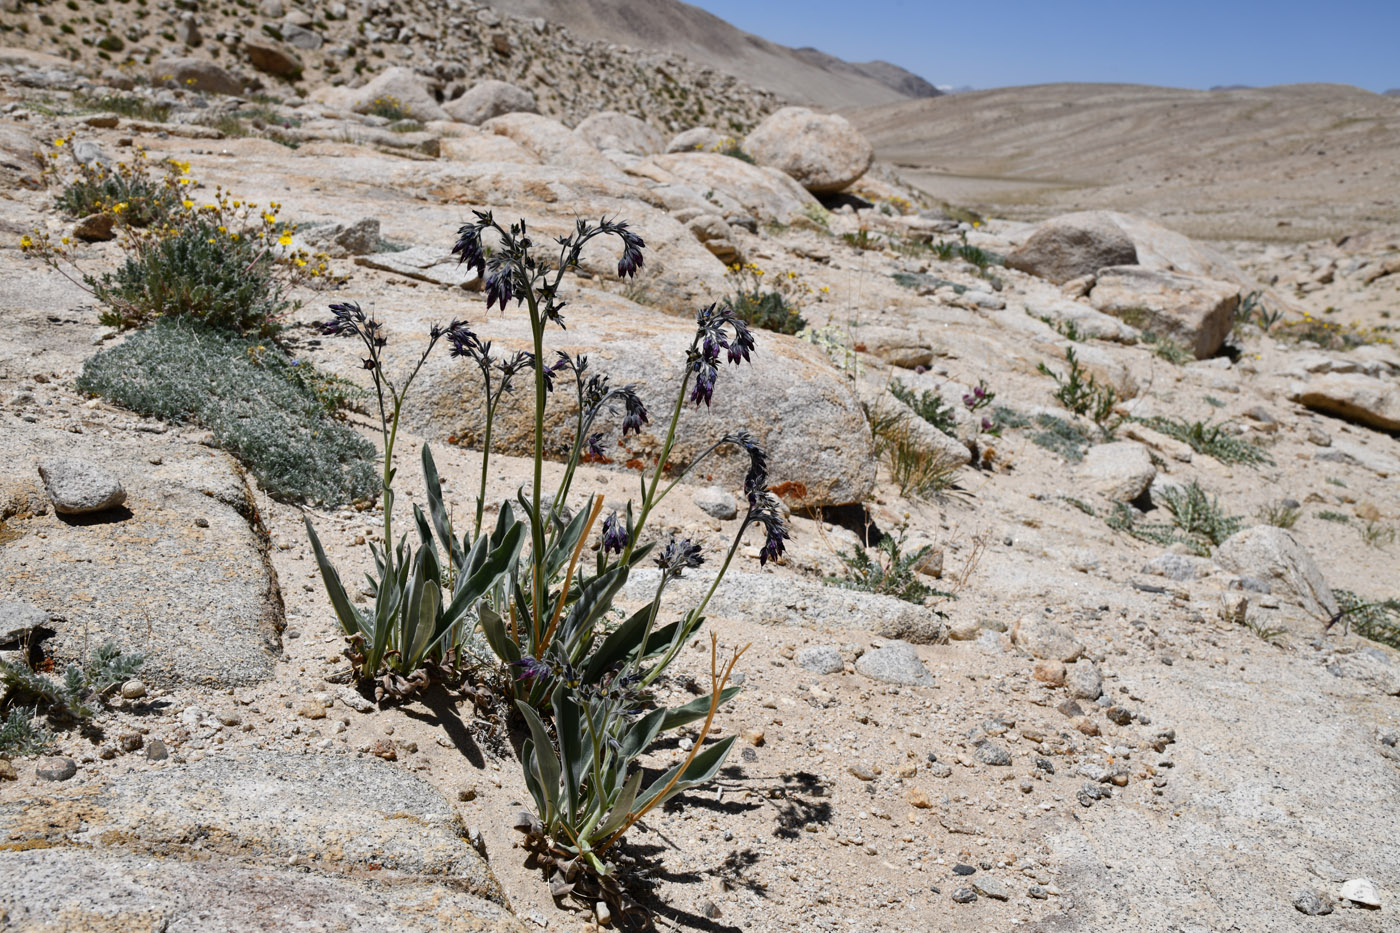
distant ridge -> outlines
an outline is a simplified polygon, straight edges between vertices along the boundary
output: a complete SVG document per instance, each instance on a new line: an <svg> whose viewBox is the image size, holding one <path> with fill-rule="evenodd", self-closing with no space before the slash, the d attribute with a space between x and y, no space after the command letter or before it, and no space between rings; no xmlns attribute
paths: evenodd
<svg viewBox="0 0 1400 933"><path fill-rule="evenodd" d="M540 17L561 25L578 37L637 48L669 51L772 92L791 102L826 108L875 106L910 99L937 96L940 92L925 79L887 62L850 63L813 48L793 49L743 31L698 7L676 0L484 0L501 13L527 17Z"/></svg>

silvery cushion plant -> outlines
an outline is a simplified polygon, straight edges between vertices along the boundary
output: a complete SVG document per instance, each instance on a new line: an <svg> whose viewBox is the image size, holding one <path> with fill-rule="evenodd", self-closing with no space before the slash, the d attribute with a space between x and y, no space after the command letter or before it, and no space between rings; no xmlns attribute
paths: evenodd
<svg viewBox="0 0 1400 933"><path fill-rule="evenodd" d="M718 772L734 739L704 744L720 706L738 692L729 682L742 648L723 662L711 636L711 693L677 708L657 706L653 686L702 626L704 612L750 526L762 529L761 564L781 558L789 535L778 501L769 490L767 456L754 438L742 429L722 434L696 457L668 473L681 415L687 405L710 407L724 365L746 364L757 347L749 327L725 308L712 305L697 312L695 335L676 371L678 385L653 466L641 469L640 498L603 516L603 496L572 497L578 464L601 456L607 425L615 423L624 439L653 423L635 386L614 386L583 357L545 351L548 324L564 325L560 290L565 272L577 268L584 246L600 235L621 241L618 276L634 276L643 263L643 240L622 221L582 222L551 246L534 242L523 221L504 227L481 210L459 230L453 253L483 276L487 307L524 307L530 318L533 348L500 356L462 321L432 329L419 368L439 339L450 344L452 356L476 363L483 381L486 422L482 471L472 532L455 542L431 456L423 451L430 515L415 509L421 548L376 554L375 612L354 608L311 531L313 544L334 606L357 650L360 678L383 677L385 669L412 684L430 681L432 665L450 664L468 613L503 666L502 690L518 710L525 732L520 757L536 812L519 820L533 864L547 871L555 894L624 906L608 852L648 811ZM644 541L644 531L658 504L691 472L723 447L743 452L748 509L701 601L667 622L661 606L669 584L707 561L704 544L688 539ZM534 377L534 480L501 506L492 532L482 532L492 424L501 399L525 370ZM385 543L391 539L392 449L403 399L418 368L397 388L380 367L383 329L353 305L339 305L325 331L360 337L379 394L384 445ZM543 489L545 411L550 394L568 391L577 411L562 478L553 492ZM648 782L637 761L663 732L702 722L687 757ZM634 569L647 561L661 569L649 604L615 622L612 603ZM434 596L434 585L451 587L450 612ZM416 599L421 606L412 625L405 614ZM439 560L434 535L446 552ZM581 559L592 542L595 555Z"/></svg>

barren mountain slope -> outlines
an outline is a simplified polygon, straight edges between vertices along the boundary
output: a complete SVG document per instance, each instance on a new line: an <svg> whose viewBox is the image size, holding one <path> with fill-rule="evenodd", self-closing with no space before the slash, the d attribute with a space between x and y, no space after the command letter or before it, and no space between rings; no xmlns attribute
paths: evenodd
<svg viewBox="0 0 1400 933"><path fill-rule="evenodd" d="M671 0L638 4L617 0L486 0L499 11L521 16L539 16L564 26L579 37L677 53L797 102L829 107L875 106L915 96L920 85L933 89L925 81L899 67L883 62L852 64L811 49L793 49L742 31L696 6Z"/></svg>
<svg viewBox="0 0 1400 933"><path fill-rule="evenodd" d="M1059 84L1001 89L901 103L849 114L874 143L879 157L907 166L909 179L949 201L992 209L1001 214L1036 219L1067 210L1110 207L1165 219L1176 230L1207 238L1307 239L1400 221L1400 101L1341 85L1300 85L1220 91L1199 91L1128 85Z"/></svg>

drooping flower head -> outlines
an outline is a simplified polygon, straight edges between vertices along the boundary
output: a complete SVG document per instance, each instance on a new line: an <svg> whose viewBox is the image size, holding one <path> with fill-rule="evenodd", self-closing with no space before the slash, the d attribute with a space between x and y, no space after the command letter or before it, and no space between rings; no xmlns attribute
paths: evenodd
<svg viewBox="0 0 1400 933"><path fill-rule="evenodd" d="M517 680L527 681L550 676L554 673L553 668L547 663L532 657L526 656L510 665L518 668Z"/></svg>
<svg viewBox="0 0 1400 933"><path fill-rule="evenodd" d="M621 554L628 544L628 534L619 518L618 514L614 509L604 520L601 535L601 546L605 553L612 553Z"/></svg>
<svg viewBox="0 0 1400 933"><path fill-rule="evenodd" d="M478 277L485 275L486 256L481 239L482 231L494 224L490 212L474 211L478 222L465 224L459 228L458 239L451 252L459 257L459 265L464 264L476 269Z"/></svg>
<svg viewBox="0 0 1400 933"><path fill-rule="evenodd" d="M332 319L321 325L320 330L324 336L347 336L358 332L360 325L365 323L366 317L358 304L353 302L331 304L328 309L335 315Z"/></svg>
<svg viewBox="0 0 1400 933"><path fill-rule="evenodd" d="M710 406L718 372L721 351L725 351L729 362L735 365L749 361L755 346L753 335L745 322L735 316L729 309L713 304L698 311L696 336L689 353L689 365L695 380L689 400L698 406L702 403Z"/></svg>
<svg viewBox="0 0 1400 933"><path fill-rule="evenodd" d="M768 490L767 455L754 437L748 431L741 431L724 437L725 441L741 446L750 457L750 467L746 474L744 484L745 493L751 505Z"/></svg>
<svg viewBox="0 0 1400 933"><path fill-rule="evenodd" d="M602 231L618 236L623 244L623 251L618 263L618 277L634 277L643 264L642 250L645 245L641 237L629 229L627 222L601 220L599 226Z"/></svg>
<svg viewBox="0 0 1400 933"><path fill-rule="evenodd" d="M697 568L704 563L700 544L693 542L688 538L680 539L673 538L655 559L655 563L666 572L674 576L681 576L683 570Z"/></svg>
<svg viewBox="0 0 1400 933"><path fill-rule="evenodd" d="M744 524L761 524L765 531L765 541L759 552L760 565L764 566L770 560L776 560L782 556L785 550L785 542L790 539L790 533L782 516L776 499L771 493L765 492L755 499L751 499L751 505Z"/></svg>
<svg viewBox="0 0 1400 933"><path fill-rule="evenodd" d="M635 391L635 387L629 385L617 391L624 403L625 413L622 425L622 433L624 437L631 433L640 434L643 425L647 424L649 420L645 407Z"/></svg>

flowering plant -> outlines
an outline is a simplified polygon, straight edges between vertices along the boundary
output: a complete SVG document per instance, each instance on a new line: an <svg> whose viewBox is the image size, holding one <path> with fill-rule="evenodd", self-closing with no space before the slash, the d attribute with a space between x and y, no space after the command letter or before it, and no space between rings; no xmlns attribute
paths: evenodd
<svg viewBox="0 0 1400 933"><path fill-rule="evenodd" d="M544 339L550 323L564 326L560 286L590 240L609 235L621 241L618 276L633 276L643 264L644 241L623 221L581 221L546 256L522 221L504 227L482 210L459 230L453 253L483 278L487 307L524 307L530 319L532 348L502 355L462 321L431 329L427 349L401 386L384 376L379 354L387 340L380 325L354 305L337 305L325 331L360 338L380 402L384 450L384 542L391 542L392 452L404 396L436 342L445 340L452 356L474 363L483 380L486 421L481 478L472 530L455 542L430 452L422 451L430 514L414 508L422 548L412 557L401 540L398 551L377 553L376 607L372 616L352 606L307 523L332 602L359 654L360 677L395 675L414 685L432 677L411 665L448 663L466 611L472 611L488 645L508 674L503 687L529 732L520 756L537 814L519 822L534 863L549 872L556 895L617 902L620 896L604 856L639 819L668 798L713 776L725 759L733 737L703 747L717 712L739 689L727 685L742 648L721 665L713 636L711 694L672 709L657 705L651 688L702 626L705 609L750 526L763 529L760 564L781 558L789 535L778 501L768 489L767 456L752 434L741 430L725 433L674 475L666 474L684 407L710 406L724 365L749 363L756 347L752 331L729 309L712 305L697 311L695 335L676 371L678 384L654 468L642 472L640 499L603 517L603 496L574 497L578 464L601 454L607 416L620 414L620 434L641 434L653 421L635 386L617 386L590 368L587 357L560 352L547 359ZM668 623L662 619L662 599L671 582L706 563L704 546L694 540L643 541L646 525L661 501L706 459L725 446L747 453L746 512L702 601ZM533 482L500 507L493 532L483 533L492 424L501 399L527 371L535 384ZM544 489L544 426L547 397L568 385L578 410L558 488ZM636 762L661 733L704 720L689 756L643 788L644 774ZM606 623L614 601L634 568L648 558L662 569L652 600L613 628ZM450 612L433 595L439 572L453 583ZM591 538L596 542L596 559L580 560ZM434 611L413 610L415 598ZM447 558L438 559L434 533Z"/></svg>

